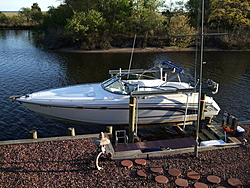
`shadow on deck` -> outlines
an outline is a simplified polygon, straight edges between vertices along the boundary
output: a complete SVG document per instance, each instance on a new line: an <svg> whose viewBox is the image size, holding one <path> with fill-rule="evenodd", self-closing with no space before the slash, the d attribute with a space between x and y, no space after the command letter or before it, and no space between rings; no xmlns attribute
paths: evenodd
<svg viewBox="0 0 250 188"><path fill-rule="evenodd" d="M174 139L162 140L154 141L142 142L123 144L118 144L113 146L115 152L127 151L134 150L141 150L142 152L159 151L175 149L190 147L194 146L195 142L195 138L193 137L189 137L187 138L182 138Z"/></svg>

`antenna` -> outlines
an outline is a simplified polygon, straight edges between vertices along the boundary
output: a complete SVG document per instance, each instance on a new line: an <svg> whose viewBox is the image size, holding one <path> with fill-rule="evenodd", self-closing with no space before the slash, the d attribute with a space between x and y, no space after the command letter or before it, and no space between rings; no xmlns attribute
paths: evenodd
<svg viewBox="0 0 250 188"><path fill-rule="evenodd" d="M136 39L136 35L135 33L133 44L131 55L130 60L128 72L127 79L129 78L129 75L131 67L133 56L135 44Z"/></svg>
<svg viewBox="0 0 250 188"><path fill-rule="evenodd" d="M211 36L222 35L226 35L229 33L204 33L204 22L205 4L205 0L201 0L201 28L199 33L197 34L188 34L178 35L174 35L175 37L192 36L199 36L201 41L200 48L200 63L199 80L199 86L198 105L198 112L197 116L196 135L196 141L194 149L195 156L198 157L198 147L199 143L198 141L199 137L199 132L201 121L200 123L201 117L201 99L202 91L201 93L202 83L202 72L203 66L202 68L203 63L203 59L204 43L204 36ZM196 64L198 61L197 59L198 55L196 51L196 53ZM195 76L196 74L196 66L195 68ZM198 49L197 46L196 49ZM198 84L198 83L196 84L197 86ZM197 25L198 27L198 24Z"/></svg>
<svg viewBox="0 0 250 188"><path fill-rule="evenodd" d="M199 131L201 126L201 122L202 114L201 116L202 111L201 108L202 90L201 92L202 86L203 66L204 42L204 36L221 35L227 35L227 33L204 33L204 23L205 5L205 0L202 0L201 9L201 29L200 34L199 34L201 39L200 50L200 63L199 80L199 87L198 104L198 111L197 118L196 135L196 141L194 149L195 156L198 157L198 149L199 141L198 143L199 135Z"/></svg>
<svg viewBox="0 0 250 188"><path fill-rule="evenodd" d="M201 96L202 80L202 76L203 66L202 68L203 62L203 57L204 39L204 6L204 0L202 0L202 8L201 17L202 15L201 22L201 30L200 35L201 39L200 52L200 75L199 79L200 79L199 83L199 87L198 104L198 111L197 118L196 135L196 141L194 149L195 156L198 157L198 150L199 140L198 142L199 136L199 131L201 124L200 126L201 112Z"/></svg>

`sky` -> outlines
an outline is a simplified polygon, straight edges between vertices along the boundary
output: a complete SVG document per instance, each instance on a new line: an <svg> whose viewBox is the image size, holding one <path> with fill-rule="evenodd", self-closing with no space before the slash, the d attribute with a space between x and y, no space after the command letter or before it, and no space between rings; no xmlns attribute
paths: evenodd
<svg viewBox="0 0 250 188"><path fill-rule="evenodd" d="M38 3L38 4L42 11L46 11L48 10L48 6L52 6L57 7L63 1L61 0L0 0L0 11L18 11L23 7L27 7L32 8L30 7L34 4L32 3Z"/></svg>
<svg viewBox="0 0 250 188"><path fill-rule="evenodd" d="M56 7L60 5L63 0L0 0L0 11L18 11L23 7L27 7L32 8L30 7L34 4L32 3L38 3L38 4L42 11L47 11L49 6L53 6ZM165 1L168 6L172 2L179 1L177 0L165 0ZM188 1L186 0L184 0L184 2Z"/></svg>

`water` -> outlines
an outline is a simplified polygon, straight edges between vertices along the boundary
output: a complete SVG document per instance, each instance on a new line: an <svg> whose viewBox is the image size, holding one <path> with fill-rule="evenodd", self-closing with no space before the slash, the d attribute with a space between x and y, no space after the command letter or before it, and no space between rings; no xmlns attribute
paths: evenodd
<svg viewBox="0 0 250 188"><path fill-rule="evenodd" d="M5 30L0 32L0 89L0 108L1 112L0 117L0 140L19 139L30 138L29 131L34 129L38 131L38 137L58 136L67 135L67 131L68 127L75 127L77 134L98 133L105 130L105 126L100 125L90 126L92 125L71 124L55 121L36 114L30 111L16 102L12 102L8 97L12 95L25 94L40 90L59 87L68 85L104 81L108 76L108 69L127 68L130 58L130 53L110 53L106 54L98 53L83 54L79 53L47 52L35 47L33 42L31 32L27 31L21 31ZM241 120L250 120L249 98L250 94L250 59L249 52L205 52L204 61L208 62L203 67L203 77L210 78L220 83L219 93L213 96L223 110L227 110ZM184 80L194 80L193 76L195 72L194 62L195 52L168 52L166 53L146 53L134 54L133 63L132 68L147 68L151 67L156 63L166 60L170 60L175 63L184 68L186 73Z"/></svg>

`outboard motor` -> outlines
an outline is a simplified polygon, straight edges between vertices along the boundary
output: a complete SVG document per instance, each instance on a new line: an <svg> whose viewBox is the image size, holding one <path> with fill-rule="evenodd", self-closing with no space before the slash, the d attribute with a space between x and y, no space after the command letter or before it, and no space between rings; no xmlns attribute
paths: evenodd
<svg viewBox="0 0 250 188"><path fill-rule="evenodd" d="M208 86L212 91L213 94L216 94L217 93L219 88L219 84L210 79L208 79L207 82Z"/></svg>

